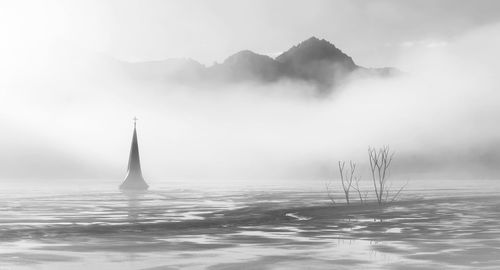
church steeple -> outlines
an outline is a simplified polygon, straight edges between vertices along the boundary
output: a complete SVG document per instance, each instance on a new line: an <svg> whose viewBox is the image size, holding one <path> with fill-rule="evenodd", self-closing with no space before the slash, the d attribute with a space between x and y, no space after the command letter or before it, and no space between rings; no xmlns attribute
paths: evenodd
<svg viewBox="0 0 500 270"><path fill-rule="evenodd" d="M134 127L132 140L129 158L127 175L124 181L120 186L120 189L125 190L145 190L149 187L143 178L141 168L140 161L138 144L136 126L136 122L138 119L134 117Z"/></svg>

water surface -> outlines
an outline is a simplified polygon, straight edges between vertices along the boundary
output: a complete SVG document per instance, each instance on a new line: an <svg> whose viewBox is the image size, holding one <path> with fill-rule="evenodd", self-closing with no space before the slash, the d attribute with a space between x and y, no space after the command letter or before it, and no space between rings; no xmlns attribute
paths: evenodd
<svg viewBox="0 0 500 270"><path fill-rule="evenodd" d="M462 269L466 268L498 269L500 265L500 201L497 181L470 181L452 185L447 181L413 187L409 186L400 200L385 207L379 207L375 204L361 205L356 200L350 207L340 204L333 206L322 188L282 187L207 189L185 188L159 188L143 193L122 193L109 187L98 189L19 190L3 189L0 199L0 269L354 269L362 268L371 269Z"/></svg>

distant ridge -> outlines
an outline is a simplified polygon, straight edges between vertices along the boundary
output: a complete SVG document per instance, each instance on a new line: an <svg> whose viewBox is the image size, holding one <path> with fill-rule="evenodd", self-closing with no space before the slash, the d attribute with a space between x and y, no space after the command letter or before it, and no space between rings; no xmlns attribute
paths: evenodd
<svg viewBox="0 0 500 270"><path fill-rule="evenodd" d="M205 82L224 83L250 82L263 84L284 80L304 81L315 85L320 92L327 92L344 81L351 73L356 72L364 76L379 76L383 77L396 75L400 73L397 69L388 67L380 68L367 68L356 65L352 58L327 40L312 37L292 47L275 58L253 52L249 50L244 50L231 55L221 63L206 67L191 59L171 59L163 61L134 63L129 63L128 69L132 77L144 79L154 79L187 83Z"/></svg>

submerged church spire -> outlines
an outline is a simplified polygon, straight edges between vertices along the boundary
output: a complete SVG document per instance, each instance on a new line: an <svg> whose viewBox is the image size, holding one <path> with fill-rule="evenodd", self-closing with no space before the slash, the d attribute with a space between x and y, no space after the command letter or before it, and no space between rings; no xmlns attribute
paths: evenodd
<svg viewBox="0 0 500 270"><path fill-rule="evenodd" d="M138 119L134 117L134 127L132 140L129 158L128 166L127 175L124 181L120 186L120 189L125 190L145 190L149 187L143 178L141 168L140 161L138 144L136 126L136 122Z"/></svg>

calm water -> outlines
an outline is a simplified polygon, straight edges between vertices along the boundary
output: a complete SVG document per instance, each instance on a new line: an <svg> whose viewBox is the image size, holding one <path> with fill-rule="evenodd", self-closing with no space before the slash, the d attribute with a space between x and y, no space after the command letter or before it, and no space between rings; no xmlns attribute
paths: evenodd
<svg viewBox="0 0 500 270"><path fill-rule="evenodd" d="M500 181L438 181L427 184L410 185L399 202L383 208L372 205L331 206L323 189L266 187L215 189L161 188L140 194L126 194L115 191L113 186L106 186L101 189L70 188L29 190L20 186L10 185L0 193L0 269L354 269L462 269L467 268L500 269Z"/></svg>

